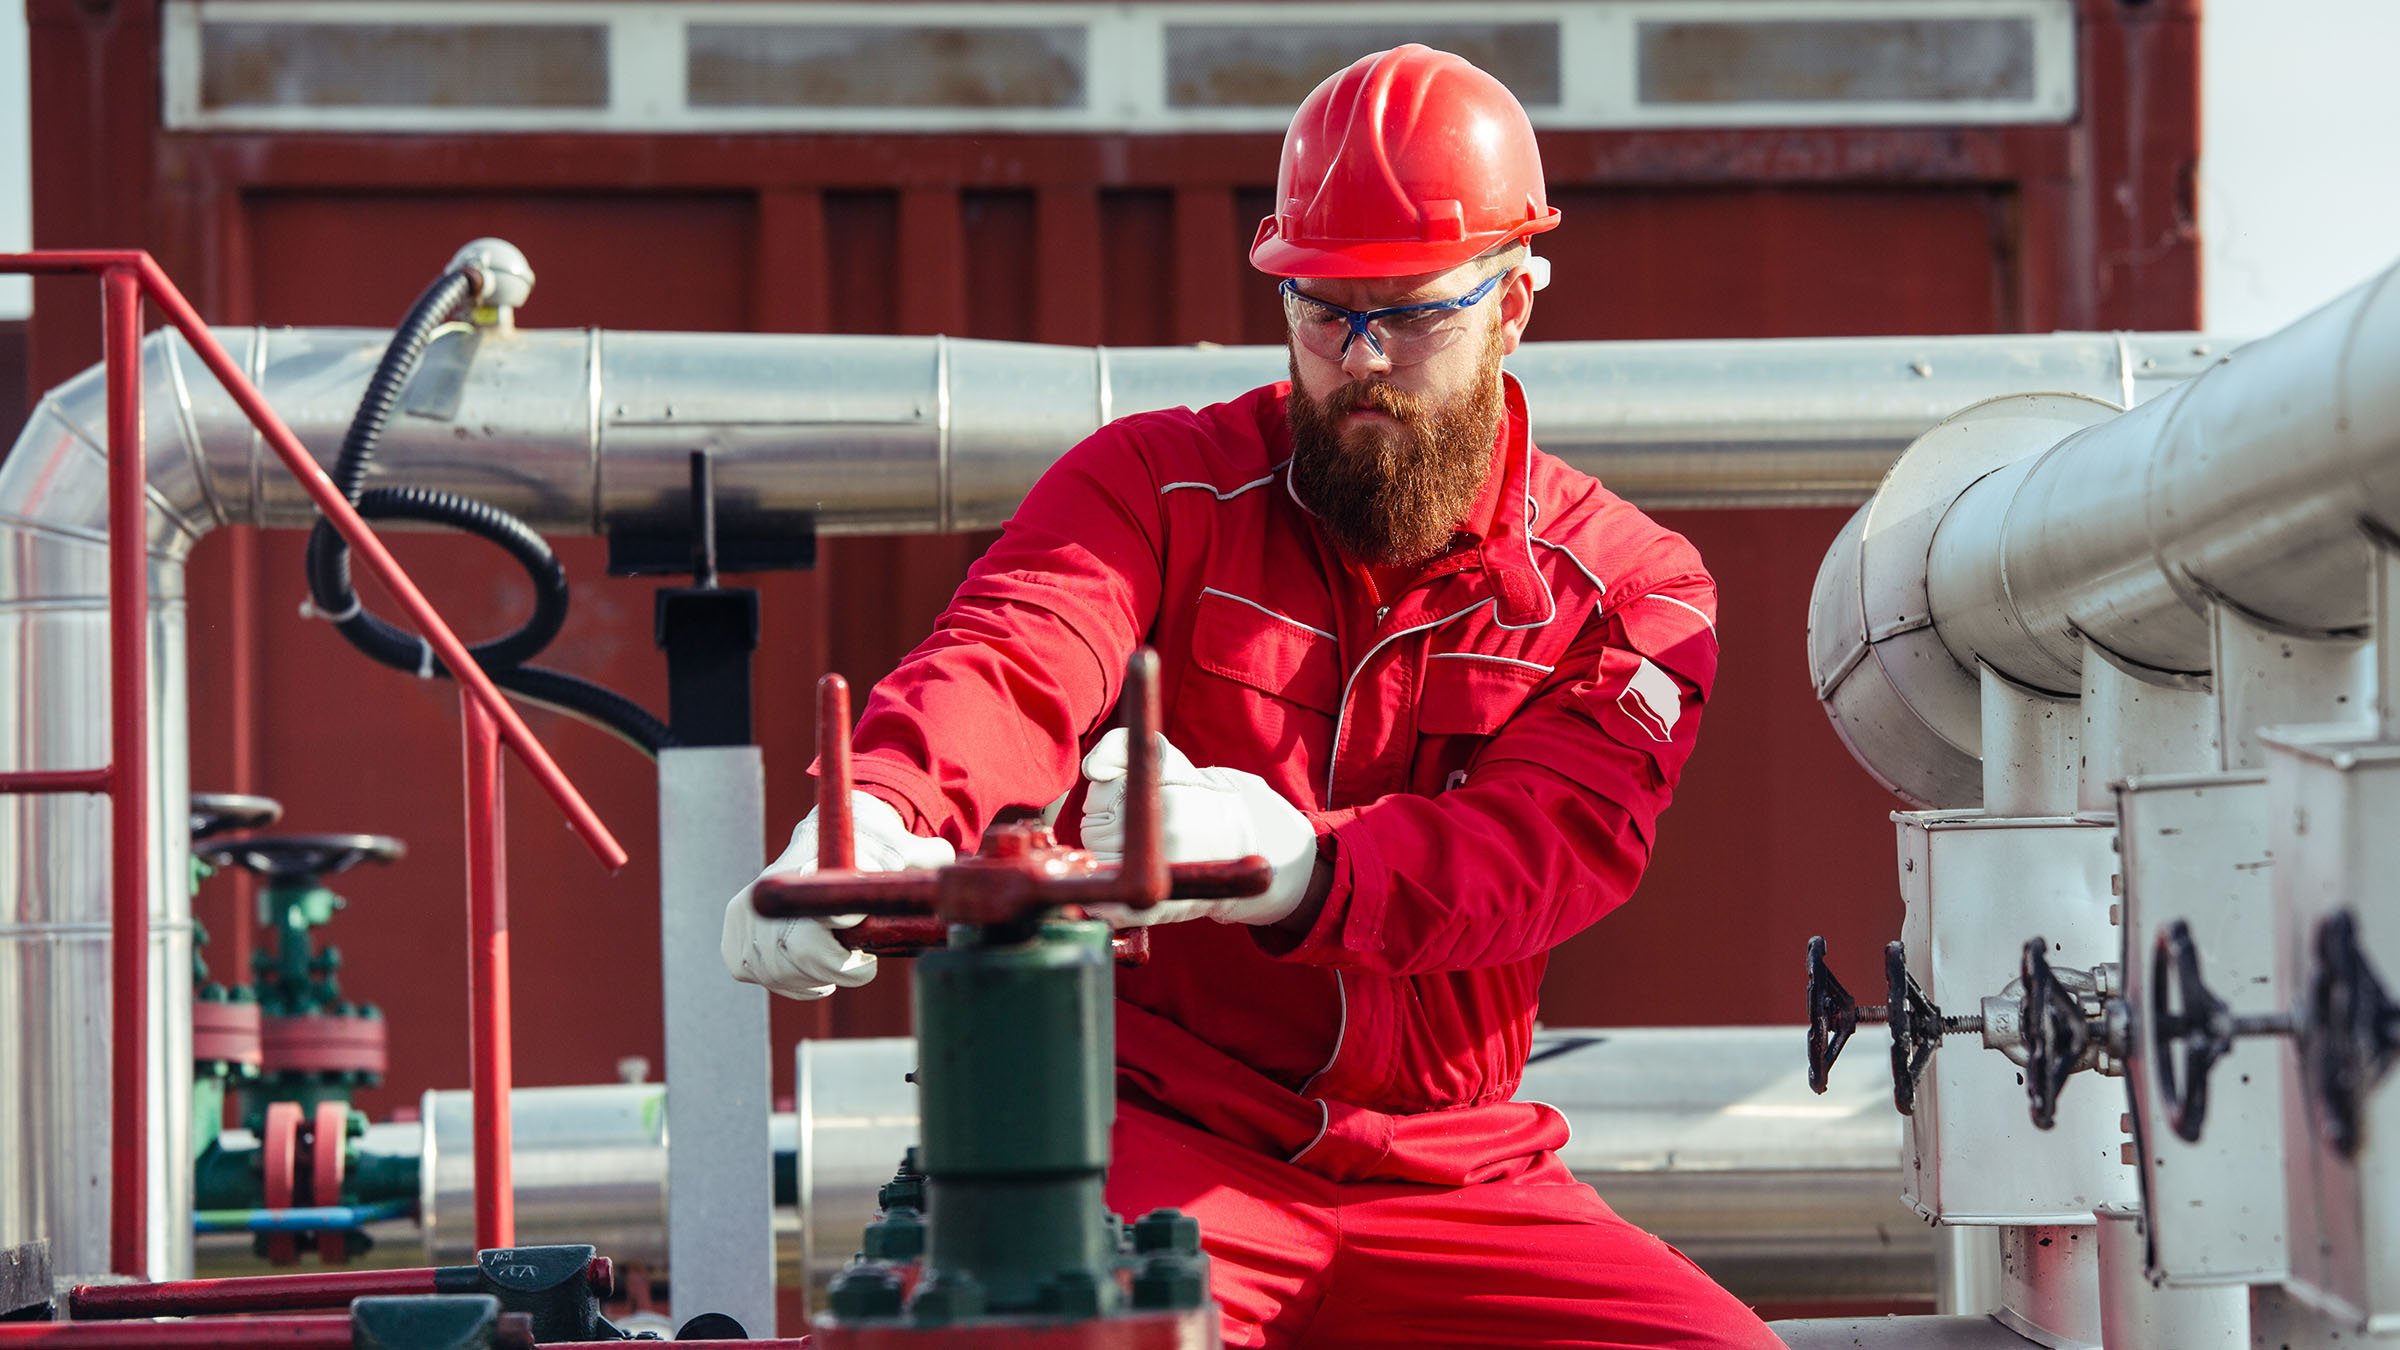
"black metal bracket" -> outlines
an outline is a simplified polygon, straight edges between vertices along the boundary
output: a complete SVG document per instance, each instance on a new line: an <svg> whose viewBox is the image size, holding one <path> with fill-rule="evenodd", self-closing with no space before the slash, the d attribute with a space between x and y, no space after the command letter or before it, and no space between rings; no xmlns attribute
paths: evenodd
<svg viewBox="0 0 2400 1350"><path fill-rule="evenodd" d="M680 568L692 572L693 586L661 589L654 600L654 639L667 655L669 684L669 724L676 744L683 747L748 745L752 740L752 661L761 630L759 594L753 589L719 587L718 576L724 561L720 555L712 461L707 451L694 451L690 460L692 521ZM616 539L612 534L612 572Z"/></svg>

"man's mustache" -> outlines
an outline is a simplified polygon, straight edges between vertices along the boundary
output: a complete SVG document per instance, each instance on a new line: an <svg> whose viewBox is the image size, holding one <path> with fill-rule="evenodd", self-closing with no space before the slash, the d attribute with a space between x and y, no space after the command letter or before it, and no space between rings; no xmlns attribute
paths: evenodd
<svg viewBox="0 0 2400 1350"><path fill-rule="evenodd" d="M1412 423L1422 420L1426 411L1424 399L1401 392L1380 381L1350 382L1331 392L1319 403L1329 420L1360 411L1377 411L1403 422Z"/></svg>

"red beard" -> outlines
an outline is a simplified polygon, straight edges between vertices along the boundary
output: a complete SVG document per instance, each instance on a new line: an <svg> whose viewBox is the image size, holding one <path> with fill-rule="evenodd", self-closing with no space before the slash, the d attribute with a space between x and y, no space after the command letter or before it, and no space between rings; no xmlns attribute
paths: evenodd
<svg viewBox="0 0 2400 1350"><path fill-rule="evenodd" d="M1343 553L1367 564L1419 565L1443 553L1480 493L1489 468L1502 411L1501 331L1493 326L1476 374L1465 391L1440 405L1377 382L1347 382L1319 401L1302 392L1295 361L1288 413L1293 437L1292 482L1295 491ZM1343 426L1343 417L1358 410L1380 411L1394 420Z"/></svg>

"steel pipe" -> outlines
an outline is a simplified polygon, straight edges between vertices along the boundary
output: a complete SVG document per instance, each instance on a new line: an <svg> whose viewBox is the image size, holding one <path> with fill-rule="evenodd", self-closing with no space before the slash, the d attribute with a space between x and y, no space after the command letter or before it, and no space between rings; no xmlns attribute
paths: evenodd
<svg viewBox="0 0 2400 1350"><path fill-rule="evenodd" d="M1942 519L1927 566L1932 612L1944 642L1963 665L1986 664L2024 685L2070 695L2079 692L2083 636L2129 664L2171 674L2209 670L2209 607L2218 602L2278 629L2316 638L2358 632L2370 621L2371 534L2389 538L2400 521L2400 267L2394 267L2275 335L2253 342L2157 400L2079 433L1967 486Z"/></svg>
<svg viewBox="0 0 2400 1350"><path fill-rule="evenodd" d="M2171 685L2211 672L2212 617L2220 608L2253 626L2309 638L2355 636L2370 624L2373 543L2400 527L2400 268L2392 268L2282 331L2226 354L2195 378L2123 413L2085 396L2015 395L1969 408L1922 435L1829 550L1812 599L1809 648L1818 696L1854 754L1879 780L1922 806L1971 807L1982 802L1980 695L1984 668L2024 689L2072 699L2082 694L2087 644L2132 678Z"/></svg>
<svg viewBox="0 0 2400 1350"><path fill-rule="evenodd" d="M428 351L378 451L390 483L454 489L492 502L551 532L682 527L692 448L715 452L723 534L980 529L1000 523L1054 457L1105 419L1132 411L1216 400L1284 374L1281 349L1067 349L939 339L520 331L447 334ZM1857 502L1912 437L1971 400L2023 389L2067 389L2123 402L2165 386L2209 359L2216 344L2190 335L1530 344L1509 359L1533 400L1542 445L1649 507ZM106 1264L105 1145L89 1127L107 1114L105 1084L86 1067L106 1060L106 888L95 881L112 856L106 809L86 797L48 796L0 803L0 852L18 867L0 921L0 1182L0 1248L46 1236L63 1271L88 1273ZM154 1136L179 1139L179 1008L188 1004L189 911L179 879L188 867L183 564L200 538L223 524L302 528L315 519L309 487L290 479L184 337L162 331L143 342L152 687L161 700L150 747ZM0 470L0 681L57 696L40 718L0 714L0 774L81 771L106 760L107 713L88 673L105 665L105 382L95 369L44 395ZM372 329L220 329L223 363L246 373L311 454L330 462L388 334ZM168 1148L152 1241L188 1230L188 1176Z"/></svg>

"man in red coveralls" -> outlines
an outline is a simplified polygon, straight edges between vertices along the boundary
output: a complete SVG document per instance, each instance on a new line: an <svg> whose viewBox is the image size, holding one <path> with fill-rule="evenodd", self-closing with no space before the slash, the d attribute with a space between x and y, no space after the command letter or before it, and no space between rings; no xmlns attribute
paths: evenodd
<svg viewBox="0 0 2400 1350"><path fill-rule="evenodd" d="M1060 459L960 587L934 634L871 694L855 735L857 859L865 869L936 865L973 846L995 814L1068 796L1065 834L1102 853L1121 847L1125 732L1108 732L1128 654L1147 642L1162 656L1167 846L1174 861L1264 855L1276 878L1256 899L1169 903L1122 921L1155 924L1150 964L1118 973L1119 1107L1109 1199L1123 1213L1172 1204L1200 1217L1229 1346L1776 1346L1757 1318L1665 1243L1623 1222L1556 1158L1569 1126L1551 1106L1517 1100L1548 951L1628 898L1640 876L1716 672L1715 587L1692 546L1532 444L1522 391L1500 362L1521 340L1545 268L1526 241L1556 225L1526 114L1501 84L1456 56L1407 45L1363 59L1314 90L1283 145L1276 214L1260 224L1250 261L1282 284L1292 378L1209 408L1139 414L1108 425ZM804 999L872 979L875 959L843 950L817 922L758 920L745 892L728 905L724 956L737 977ZM813 812L769 874L813 865Z"/></svg>

